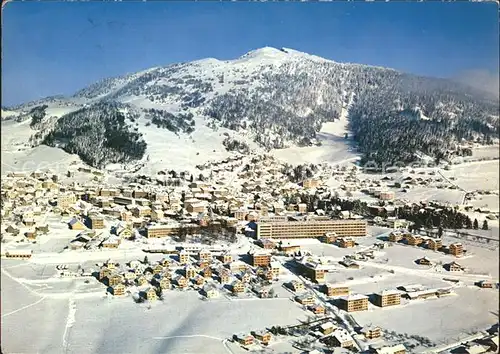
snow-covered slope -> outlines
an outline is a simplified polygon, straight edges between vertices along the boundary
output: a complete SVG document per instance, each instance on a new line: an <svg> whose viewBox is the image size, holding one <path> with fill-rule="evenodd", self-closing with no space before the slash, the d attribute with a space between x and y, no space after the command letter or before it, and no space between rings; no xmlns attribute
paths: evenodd
<svg viewBox="0 0 500 354"><path fill-rule="evenodd" d="M328 130L354 130L362 152L366 152L366 147L377 151L363 135L374 122L390 120L399 112L412 114L417 106L421 125L445 119L457 121L470 116L472 111L483 112L493 131L498 118L489 101L472 97L476 94L443 80L415 77L389 69L339 63L287 48L278 49L266 47L249 52L234 60L220 60L212 58L154 68L116 78L105 79L79 91L71 97L53 97L2 110L2 122L7 116L15 121L10 129L28 145L46 144L78 155L89 164L100 167L110 164L149 166L157 168L165 166L191 165L230 154L226 149L229 140L236 140L251 149L290 149L298 151L320 150L315 156L339 155L339 159L344 158L348 147L340 136L333 139ZM476 138L467 127L458 132L468 138ZM391 127L386 124L376 131L383 132ZM410 146L409 156L415 153ZM23 133L15 133L16 127Z"/></svg>

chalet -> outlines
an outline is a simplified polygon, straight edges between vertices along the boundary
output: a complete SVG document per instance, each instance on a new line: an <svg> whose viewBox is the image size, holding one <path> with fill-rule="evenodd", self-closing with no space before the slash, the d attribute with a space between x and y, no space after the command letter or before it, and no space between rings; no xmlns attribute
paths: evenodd
<svg viewBox="0 0 500 354"><path fill-rule="evenodd" d="M228 284L230 281L230 276L227 272L223 271L221 272L219 272L218 276L220 284Z"/></svg>
<svg viewBox="0 0 500 354"><path fill-rule="evenodd" d="M25 232L25 234L26 238L30 240L32 240L36 239L37 235L37 231L35 229L31 229Z"/></svg>
<svg viewBox="0 0 500 354"><path fill-rule="evenodd" d="M161 264L156 264L153 268L153 274L160 274L164 269L163 265Z"/></svg>
<svg viewBox="0 0 500 354"><path fill-rule="evenodd" d="M196 275L197 271L198 270L194 267L190 265L189 265L184 268L184 276L187 278L192 278Z"/></svg>
<svg viewBox="0 0 500 354"><path fill-rule="evenodd" d="M31 227L35 225L35 222L33 218L27 218L23 220L24 225L27 227Z"/></svg>
<svg viewBox="0 0 500 354"><path fill-rule="evenodd" d="M123 276L126 281L133 281L136 277L136 276L135 272L134 272L130 270L125 272L124 272Z"/></svg>
<svg viewBox="0 0 500 354"><path fill-rule="evenodd" d="M257 331L253 333L253 336L262 343L264 344L268 344L271 340L271 334L269 331L265 331L265 330L263 331Z"/></svg>
<svg viewBox="0 0 500 354"><path fill-rule="evenodd" d="M47 233L49 232L49 228L48 224L42 224L44 225L39 225L35 227L36 231L42 233Z"/></svg>
<svg viewBox="0 0 500 354"><path fill-rule="evenodd" d="M174 278L174 281L179 288L185 288L187 285L187 280L184 276L180 275L179 275Z"/></svg>
<svg viewBox="0 0 500 354"><path fill-rule="evenodd" d="M161 279L159 281L159 285L162 290L167 290L171 288L171 282L168 276L164 275L166 276L161 277Z"/></svg>
<svg viewBox="0 0 500 354"><path fill-rule="evenodd" d="M68 224L70 229L73 230L85 230L86 228L85 224L80 220L75 217L74 218L70 220Z"/></svg>
<svg viewBox="0 0 500 354"><path fill-rule="evenodd" d="M323 306L319 305L311 305L313 306L309 306L309 310L313 312L314 314L319 315L324 315L325 313L325 308Z"/></svg>
<svg viewBox="0 0 500 354"><path fill-rule="evenodd" d="M202 290L202 294L207 298L215 298L219 296L219 291L214 286L210 285L205 285Z"/></svg>
<svg viewBox="0 0 500 354"><path fill-rule="evenodd" d="M332 334L333 342L338 346L342 348L349 348L354 346L354 341L352 337L346 329L342 328L336 328L333 332Z"/></svg>
<svg viewBox="0 0 500 354"><path fill-rule="evenodd" d="M116 235L122 238L129 238L135 233L128 227L121 227L116 230Z"/></svg>
<svg viewBox="0 0 500 354"><path fill-rule="evenodd" d="M324 335L328 335L332 333L338 327L331 322L326 322L322 324L319 327L320 332Z"/></svg>
<svg viewBox="0 0 500 354"><path fill-rule="evenodd" d="M452 272L463 271L466 269L457 263L453 261L453 262L446 264L443 266L446 270Z"/></svg>
<svg viewBox="0 0 500 354"><path fill-rule="evenodd" d="M121 239L116 236L113 235L111 236L102 242L101 246L104 248L118 248L121 243Z"/></svg>
<svg viewBox="0 0 500 354"><path fill-rule="evenodd" d="M229 269L234 273L240 272L246 270L247 266L247 264L241 261L240 261L237 260L230 263L229 264Z"/></svg>
<svg viewBox="0 0 500 354"><path fill-rule="evenodd" d="M102 281L106 278L110 276L112 272L112 270L105 266L102 266L99 271L99 280Z"/></svg>
<svg viewBox="0 0 500 354"><path fill-rule="evenodd" d="M231 285L231 291L234 293L241 293L245 291L245 288L244 283L238 280L235 280Z"/></svg>
<svg viewBox="0 0 500 354"><path fill-rule="evenodd" d="M295 297L296 301L301 304L306 306L310 306L314 304L315 302L315 298L312 294L308 293L306 293Z"/></svg>
<svg viewBox="0 0 500 354"><path fill-rule="evenodd" d="M244 346L248 346L253 344L254 340L254 337L250 335L245 333L241 333L234 336L237 342Z"/></svg>
<svg viewBox="0 0 500 354"><path fill-rule="evenodd" d="M210 262L212 259L212 255L211 251L206 249L202 249L198 254L198 257L200 261Z"/></svg>
<svg viewBox="0 0 500 354"><path fill-rule="evenodd" d="M202 269L201 274L203 277L207 278L211 278L212 276L212 271L210 267L204 267L206 268Z"/></svg>
<svg viewBox="0 0 500 354"><path fill-rule="evenodd" d="M119 283L111 287L111 291L114 296L119 296L124 295L125 291L125 287L123 284Z"/></svg>
<svg viewBox="0 0 500 354"><path fill-rule="evenodd" d="M410 234L406 236L405 239L408 245L417 246L424 242L422 237L419 235Z"/></svg>
<svg viewBox="0 0 500 354"><path fill-rule="evenodd" d="M9 225L6 229L7 234L8 233L11 233L13 235L18 235L20 231L21 230L17 227L13 225Z"/></svg>
<svg viewBox="0 0 500 354"><path fill-rule="evenodd" d="M275 248L276 246L276 245L272 240L268 239L259 239L256 244L265 249L271 250Z"/></svg>
<svg viewBox="0 0 500 354"><path fill-rule="evenodd" d="M389 234L389 241L394 242L398 242L403 239L403 234L399 231L394 231Z"/></svg>
<svg viewBox="0 0 500 354"><path fill-rule="evenodd" d="M136 281L139 286L142 286L147 284L148 283L148 279L143 275L142 275L138 277L137 277Z"/></svg>
<svg viewBox="0 0 500 354"><path fill-rule="evenodd" d="M145 291L146 297L147 300L152 301L157 300L158 298L156 290L154 287L150 287Z"/></svg>
<svg viewBox="0 0 500 354"><path fill-rule="evenodd" d="M268 287L255 286L252 290L257 294L259 298L267 298L271 297L270 288Z"/></svg>
<svg viewBox="0 0 500 354"><path fill-rule="evenodd" d="M424 256L424 257L418 259L414 262L420 265L431 266L432 264L432 263L428 258Z"/></svg>
<svg viewBox="0 0 500 354"><path fill-rule="evenodd" d="M436 239L430 238L432 239L427 240L426 247L427 245L427 248L432 250L437 251L443 247L442 242L440 239Z"/></svg>
<svg viewBox="0 0 500 354"><path fill-rule="evenodd" d="M382 334L381 329L380 327L376 326L366 326L368 327L363 327L360 331L360 333L364 335L366 339L371 339L380 338Z"/></svg>
<svg viewBox="0 0 500 354"><path fill-rule="evenodd" d="M193 278L194 285L195 284L199 286L202 286L205 282L205 278L202 276L198 274L196 274Z"/></svg>
<svg viewBox="0 0 500 354"><path fill-rule="evenodd" d="M107 282L108 286L114 286L123 283L124 280L122 275L118 274L114 273L116 274L111 274L106 277L105 279Z"/></svg>
<svg viewBox="0 0 500 354"><path fill-rule="evenodd" d="M179 252L179 263L184 264L188 263L189 261L189 253L187 251L183 250Z"/></svg>
<svg viewBox="0 0 500 354"><path fill-rule="evenodd" d="M372 347L372 352L375 354L404 354L406 353L406 349L404 345L402 344L396 344L398 345L388 346L384 346Z"/></svg>
<svg viewBox="0 0 500 354"><path fill-rule="evenodd" d="M339 260L339 265L340 264L347 268L352 269L358 269L360 268L359 264L351 260L347 259L344 260L340 261Z"/></svg>
<svg viewBox="0 0 500 354"><path fill-rule="evenodd" d="M477 282L476 281L476 285L481 288L493 288L494 286L493 282L491 281L486 280L482 280Z"/></svg>
<svg viewBox="0 0 500 354"><path fill-rule="evenodd" d="M270 262L270 263L268 268L270 269L272 273L274 278L278 278L278 277L280 273L280 263L275 261Z"/></svg>
<svg viewBox="0 0 500 354"><path fill-rule="evenodd" d="M233 261L232 255L228 252L226 252L217 257L222 263L229 263Z"/></svg>
<svg viewBox="0 0 500 354"><path fill-rule="evenodd" d="M305 291L305 287L303 282L296 280L292 280L289 284L290 289L291 289L295 292Z"/></svg>

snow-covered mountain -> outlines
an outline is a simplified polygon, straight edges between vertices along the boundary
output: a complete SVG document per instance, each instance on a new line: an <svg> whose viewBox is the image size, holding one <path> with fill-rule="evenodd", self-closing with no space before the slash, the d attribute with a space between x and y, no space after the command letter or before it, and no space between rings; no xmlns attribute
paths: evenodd
<svg viewBox="0 0 500 354"><path fill-rule="evenodd" d="M79 91L71 97L52 97L14 107L2 109L2 121L10 119L11 129L30 129L29 143L32 147L42 144L60 148L79 156L90 165L100 167L110 164L148 161L151 165L176 160L187 164L228 155L228 150L273 149L318 145L325 137L318 135L325 123L339 121L344 111L359 149L367 158L411 161L420 152L440 158L454 152L461 140L478 140L490 143L498 133L498 101L483 92L447 80L414 76L386 68L340 63L286 48L278 49L266 47L250 52L234 60L207 59L153 68L121 77L105 79Z"/></svg>

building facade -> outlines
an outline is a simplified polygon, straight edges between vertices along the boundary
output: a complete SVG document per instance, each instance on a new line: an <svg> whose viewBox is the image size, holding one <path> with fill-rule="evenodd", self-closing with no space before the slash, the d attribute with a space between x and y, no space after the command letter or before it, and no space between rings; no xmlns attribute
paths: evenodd
<svg viewBox="0 0 500 354"><path fill-rule="evenodd" d="M401 303L401 294L399 291L393 290L385 290L377 294L376 292L374 295L374 302L376 306L382 307L398 305Z"/></svg>
<svg viewBox="0 0 500 354"><path fill-rule="evenodd" d="M257 225L257 239L263 238L267 238L271 239L276 238L282 239L305 238L318 238L325 235L325 233L334 232L340 237L357 237L366 236L366 231L367 223L363 220L331 220L321 221L314 220L310 221L292 221L270 222L259 222Z"/></svg>
<svg viewBox="0 0 500 354"><path fill-rule="evenodd" d="M350 295L352 296L343 297L338 300L338 307L345 311L349 312L364 311L368 310L368 297L364 295Z"/></svg>

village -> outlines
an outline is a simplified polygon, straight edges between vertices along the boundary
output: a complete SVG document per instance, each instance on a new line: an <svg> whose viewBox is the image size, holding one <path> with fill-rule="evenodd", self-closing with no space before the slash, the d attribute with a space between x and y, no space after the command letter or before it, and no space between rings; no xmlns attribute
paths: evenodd
<svg viewBox="0 0 500 354"><path fill-rule="evenodd" d="M474 329L457 326L450 336L458 339L446 342L444 338L424 335L423 323L411 324L412 313L426 312L426 306L443 307L437 316L447 316L448 311L459 312L479 295L487 305L498 303L498 272L494 263L498 238L472 233L480 228L489 231L488 223L498 225L498 212L477 208L471 234L454 230L444 224L452 217L460 220L466 229L469 205L432 202L411 203L398 197L398 191L436 178L404 177L406 184L390 185L391 178L373 178L353 165L332 167L326 164L298 169L279 162L270 155L236 156L196 167L197 172L167 170L152 176L130 174L108 178L107 173L75 164L65 171L11 172L2 178L1 240L2 272L40 296L101 296L122 306L126 304L152 311L143 316L154 318L153 312L169 304L173 296L196 297L200 307L226 303L236 307L244 301L283 308L293 307L302 314L292 324L275 321L255 329L251 320L233 326L246 330L223 334L224 349L233 353L248 351L316 353L404 353L421 352L444 353L486 353L498 350L498 327L493 317L484 316L484 311L497 311L496 305L480 309ZM392 321L387 311L405 313L406 323ZM452 216L436 227L431 220L447 213ZM395 332L401 326L407 328L405 335ZM485 254L494 261L480 262ZM449 323L456 325L457 318L452 316ZM420 215L429 215L420 225ZM445 183L442 177L435 183ZM468 337L462 334L473 330Z"/></svg>

